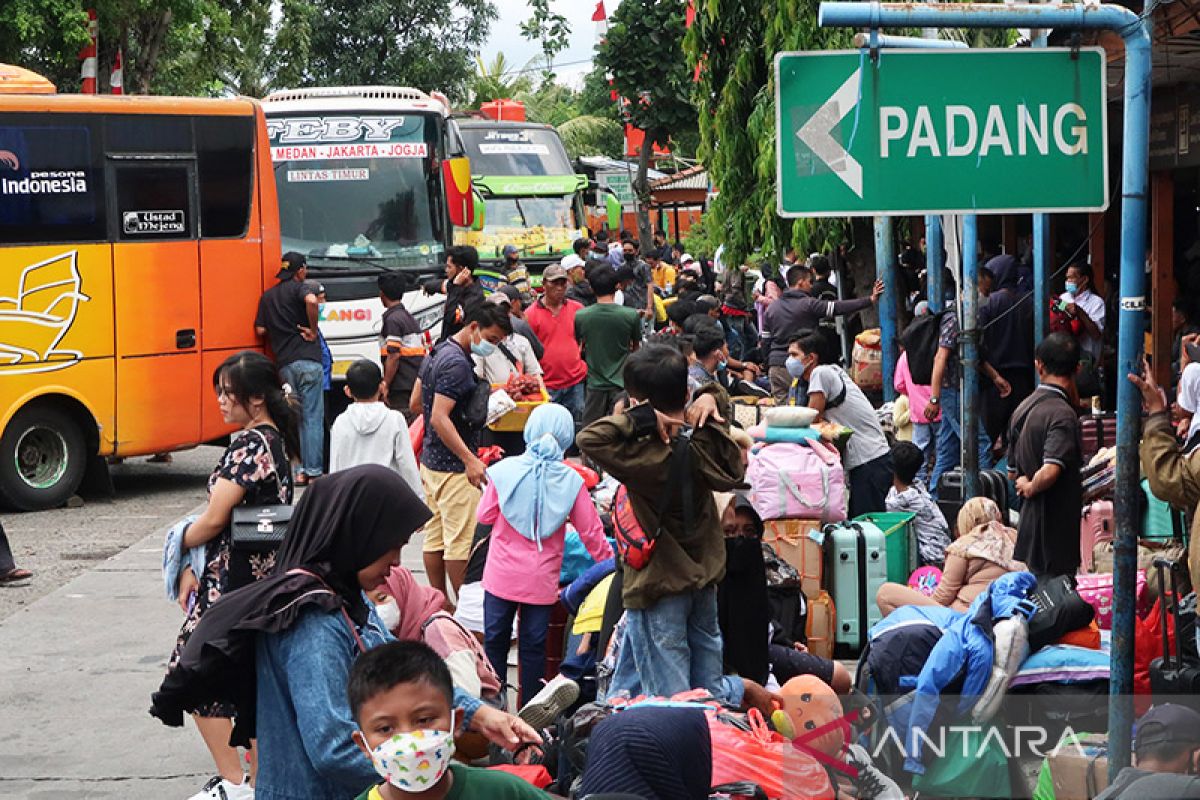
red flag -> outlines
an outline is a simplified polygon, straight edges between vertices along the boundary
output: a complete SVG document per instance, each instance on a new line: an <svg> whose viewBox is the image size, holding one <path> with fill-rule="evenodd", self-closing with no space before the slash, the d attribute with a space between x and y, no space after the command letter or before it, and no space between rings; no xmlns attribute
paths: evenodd
<svg viewBox="0 0 1200 800"><path fill-rule="evenodd" d="M685 24L687 29L690 29L693 25L695 21L696 13L695 0L688 0L686 14L686 20Z"/></svg>
<svg viewBox="0 0 1200 800"><path fill-rule="evenodd" d="M606 22L607 16L603 0L598 1L592 17L592 21L597 22Z"/></svg>
<svg viewBox="0 0 1200 800"><path fill-rule="evenodd" d="M87 29L91 42L80 52L81 66L81 92L85 94L97 94L97 87L96 83L97 73L98 27L96 11L90 8L87 12L89 20Z"/></svg>
<svg viewBox="0 0 1200 800"><path fill-rule="evenodd" d="M113 95L119 95L123 94L123 66L122 51L118 49L116 55L114 64L110 74L110 90Z"/></svg>

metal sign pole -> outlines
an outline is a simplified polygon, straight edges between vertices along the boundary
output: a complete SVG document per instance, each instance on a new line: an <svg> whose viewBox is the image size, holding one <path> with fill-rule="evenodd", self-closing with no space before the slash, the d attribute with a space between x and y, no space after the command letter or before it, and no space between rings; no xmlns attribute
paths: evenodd
<svg viewBox="0 0 1200 800"><path fill-rule="evenodd" d="M1138 443L1140 435L1141 404L1138 390L1123 377L1138 370L1141 355L1145 300L1144 252L1146 235L1151 59L1151 3L1143 15L1117 5L1045 5L945 4L937 7L871 2L822 2L818 22L824 26L857 27L940 27L1110 30L1121 34L1126 46L1124 93L1119 339L1118 358L1116 533L1114 544L1114 611L1111 653L1109 720L1109 779L1130 762L1133 715L1133 671L1138 477Z"/></svg>

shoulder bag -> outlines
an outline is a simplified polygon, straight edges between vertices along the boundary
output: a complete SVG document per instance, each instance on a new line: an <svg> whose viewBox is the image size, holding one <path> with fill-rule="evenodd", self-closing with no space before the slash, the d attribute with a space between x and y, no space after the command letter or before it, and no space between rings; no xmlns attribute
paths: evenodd
<svg viewBox="0 0 1200 800"><path fill-rule="evenodd" d="M253 552L269 552L277 550L289 528L293 510L293 506L289 504L272 504L270 505L244 505L233 508L231 519L231 543L234 550ZM282 486L284 479L279 473L279 468L270 442L264 434L254 428L254 433L261 438L271 459L273 470Z"/></svg>

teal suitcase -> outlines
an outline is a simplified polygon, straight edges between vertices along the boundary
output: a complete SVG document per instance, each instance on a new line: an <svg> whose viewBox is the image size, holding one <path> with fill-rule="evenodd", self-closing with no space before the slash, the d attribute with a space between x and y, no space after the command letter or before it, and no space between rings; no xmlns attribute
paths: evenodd
<svg viewBox="0 0 1200 800"><path fill-rule="evenodd" d="M856 657L865 645L869 629L883 617L875 601L877 591L888 578L886 536L875 524L863 521L849 521L826 526L824 530L825 535L826 579L836 612L835 653L840 657Z"/></svg>
<svg viewBox="0 0 1200 800"><path fill-rule="evenodd" d="M1171 540L1185 541L1186 527L1184 513L1174 508L1166 502L1157 498L1151 491L1148 480L1142 479L1141 486L1147 502L1142 522L1142 533L1141 538L1160 541Z"/></svg>

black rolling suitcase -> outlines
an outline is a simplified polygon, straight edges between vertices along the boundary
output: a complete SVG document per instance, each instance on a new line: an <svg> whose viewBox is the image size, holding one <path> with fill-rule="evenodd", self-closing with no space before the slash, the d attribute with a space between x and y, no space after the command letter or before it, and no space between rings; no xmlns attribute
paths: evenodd
<svg viewBox="0 0 1200 800"><path fill-rule="evenodd" d="M951 529L956 530L958 514L965 501L962 472L961 468L957 467L940 476L938 487L938 505ZM995 501L1001 511L1003 524L1010 525L1009 497L1007 475L997 470L980 470L980 494Z"/></svg>
<svg viewBox="0 0 1200 800"><path fill-rule="evenodd" d="M1181 621L1180 602L1182 596L1180 592L1183 568L1178 562L1156 557L1154 564L1162 589L1161 595L1163 628L1162 633L1163 657L1152 659L1149 670L1151 692L1154 702L1175 702L1200 710L1200 665L1195 646L1195 629L1196 619L1194 613L1185 621ZM1174 625L1176 645L1176 656L1171 656L1167 627L1170 623ZM1167 590L1166 573L1170 574L1170 591Z"/></svg>

